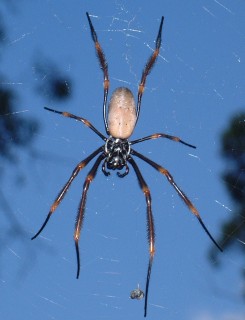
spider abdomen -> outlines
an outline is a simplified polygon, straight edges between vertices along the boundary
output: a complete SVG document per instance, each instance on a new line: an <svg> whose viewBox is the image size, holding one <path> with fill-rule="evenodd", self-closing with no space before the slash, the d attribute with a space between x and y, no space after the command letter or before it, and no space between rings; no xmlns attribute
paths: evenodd
<svg viewBox="0 0 245 320"><path fill-rule="evenodd" d="M108 112L108 127L110 135L115 138L124 139L128 139L132 134L135 127L136 121L136 107L133 95L129 89L125 87L118 87L113 93L109 103Z"/></svg>

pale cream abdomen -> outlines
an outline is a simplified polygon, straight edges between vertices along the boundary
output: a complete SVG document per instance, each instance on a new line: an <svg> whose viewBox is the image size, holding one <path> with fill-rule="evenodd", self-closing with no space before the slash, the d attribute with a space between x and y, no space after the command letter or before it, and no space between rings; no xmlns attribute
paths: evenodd
<svg viewBox="0 0 245 320"><path fill-rule="evenodd" d="M132 93L129 89L124 87L121 87L116 89L113 93L109 103L108 110L108 126L110 135L115 138L128 139L132 134L135 127L136 121L136 108L134 98Z"/></svg>

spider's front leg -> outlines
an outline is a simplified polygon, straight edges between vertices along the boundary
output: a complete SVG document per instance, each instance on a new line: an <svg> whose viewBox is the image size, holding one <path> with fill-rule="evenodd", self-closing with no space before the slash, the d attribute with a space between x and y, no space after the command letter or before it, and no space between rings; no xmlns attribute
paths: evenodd
<svg viewBox="0 0 245 320"><path fill-rule="evenodd" d="M79 278L80 268L80 263L79 244L79 240L82 226L84 218L85 207L86 203L87 194L90 184L93 180L95 177L98 167L103 159L105 158L105 154L103 152L97 159L93 166L89 172L85 180L83 187L82 197L79 205L76 222L75 227L74 236L76 252L77 260L77 278Z"/></svg>
<svg viewBox="0 0 245 320"><path fill-rule="evenodd" d="M81 170L99 153L102 152L103 148L104 147L101 147L99 148L91 154L85 159L79 163L73 171L72 174L69 179L65 185L59 193L55 200L51 206L50 210L43 224L39 230L31 239L32 240L33 240L42 232L49 220L51 216L59 205L63 199L65 195L73 181Z"/></svg>
<svg viewBox="0 0 245 320"><path fill-rule="evenodd" d="M145 196L147 207L147 234L149 246L149 255L150 253L148 265L146 282L145 291L145 299L144 312L144 316L145 318L147 314L148 296L149 286L154 255L155 251L155 233L154 222L151 205L151 196L149 188L144 179L137 165L131 156L129 156L128 159L129 162L132 166L135 172L140 186Z"/></svg>
<svg viewBox="0 0 245 320"><path fill-rule="evenodd" d="M134 150L130 150L132 154L138 157L147 163L159 172L166 177L169 182L174 188L179 196L184 202L191 212L198 220L203 229L214 244L222 253L224 251L223 250L215 240L207 228L202 219L199 213L199 212L193 204L186 195L179 187L176 183L172 175L163 167L159 165L150 159L139 153Z"/></svg>

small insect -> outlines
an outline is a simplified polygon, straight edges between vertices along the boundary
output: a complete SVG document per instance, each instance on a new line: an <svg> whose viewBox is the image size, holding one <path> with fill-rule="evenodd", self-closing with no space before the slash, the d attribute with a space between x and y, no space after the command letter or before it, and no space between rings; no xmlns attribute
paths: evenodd
<svg viewBox="0 0 245 320"><path fill-rule="evenodd" d="M144 298L144 292L140 289L139 284L137 288L137 289L132 290L130 294L130 298L133 299L135 299L140 300Z"/></svg>
<svg viewBox="0 0 245 320"><path fill-rule="evenodd" d="M79 276L80 268L79 240L84 218L87 194L90 184L94 179L99 166L102 162L102 171L105 176L109 176L111 170L117 170L118 177L123 178L129 173L129 163L136 175L140 187L144 194L147 208L146 212L147 226L147 233L149 248L149 260L148 264L144 299L144 314L145 318L147 314L148 294L152 267L155 251L155 231L152 210L150 189L144 179L138 166L135 161L133 156L139 158L147 163L165 177L173 187L189 209L196 217L204 230L212 241L221 252L222 250L210 233L202 220L198 211L189 199L176 183L174 179L168 170L146 157L131 147L134 145L149 140L161 138L165 138L182 144L195 149L195 146L185 142L178 137L162 133L156 133L131 141L129 139L133 132L139 118L141 103L147 77L152 69L158 57L161 45L162 31L164 17L161 18L160 24L155 44L155 48L144 67L140 83L138 88L137 101L136 105L132 92L127 87L119 87L113 92L107 107L107 103L108 93L110 84L108 70L108 65L91 20L89 14L86 14L100 67L103 73L104 80L103 118L107 137L99 131L88 120L70 113L55 110L48 108L44 109L81 122L89 128L103 140L104 144L94 151L86 158L77 164L69 179L61 190L53 203L47 216L39 231L31 238L34 239L43 231L51 216L57 208L65 196L70 186L81 170L89 164L92 159L97 158L86 177L84 183L82 197L79 204L75 227L74 235L77 263L77 279ZM134 292L134 297L143 298L142 293Z"/></svg>

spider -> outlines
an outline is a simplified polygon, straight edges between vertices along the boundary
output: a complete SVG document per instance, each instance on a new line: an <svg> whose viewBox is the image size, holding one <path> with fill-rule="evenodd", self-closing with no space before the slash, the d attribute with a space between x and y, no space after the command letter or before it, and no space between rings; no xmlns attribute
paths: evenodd
<svg viewBox="0 0 245 320"><path fill-rule="evenodd" d="M92 38L95 48L100 67L103 73L104 79L103 119L104 121L106 136L99 131L87 120L83 118L67 112L63 112L45 107L46 110L59 114L65 117L71 118L81 122L89 128L103 140L104 144L94 151L86 158L77 164L69 179L61 190L53 203L45 220L38 232L32 237L32 241L43 231L51 216L57 208L65 196L73 181L81 170L89 164L91 160L97 157L84 182L82 197L79 204L74 233L75 246L77 262L77 278L79 278L80 268L79 240L84 218L87 194L90 184L94 179L100 164L102 163L102 171L105 176L109 176L111 170L117 170L118 177L123 178L129 173L129 163L136 175L139 185L143 192L145 197L147 209L146 215L147 221L147 235L149 247L149 258L146 278L144 308L144 314L145 318L147 314L148 294L152 267L155 251L155 235L150 190L142 175L140 170L134 159L134 156L141 159L167 178L167 179L192 213L198 220L204 230L215 245L221 251L223 250L214 239L205 225L198 211L189 199L176 183L174 179L168 170L143 155L132 148L132 146L138 143L153 139L164 138L177 142L192 148L197 147L185 142L178 137L162 133L157 133L131 141L129 139L133 132L139 117L142 99L147 77L152 69L158 57L161 45L162 31L164 17L161 17L160 25L155 43L155 48L144 67L140 83L138 88L137 101L135 105L134 97L131 91L125 87L119 87L113 92L107 107L107 101L110 82L109 80L108 67L105 56L100 44L89 14L86 12Z"/></svg>

